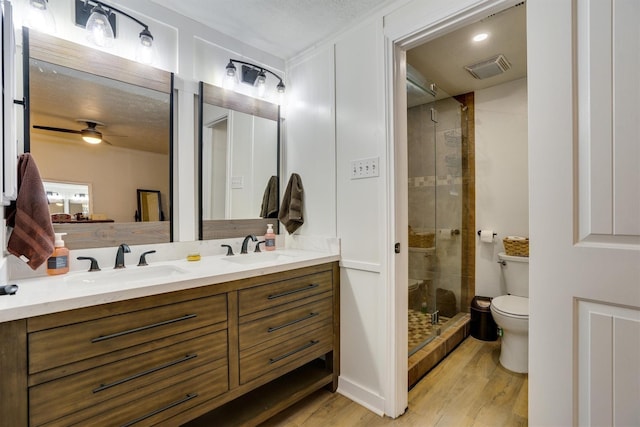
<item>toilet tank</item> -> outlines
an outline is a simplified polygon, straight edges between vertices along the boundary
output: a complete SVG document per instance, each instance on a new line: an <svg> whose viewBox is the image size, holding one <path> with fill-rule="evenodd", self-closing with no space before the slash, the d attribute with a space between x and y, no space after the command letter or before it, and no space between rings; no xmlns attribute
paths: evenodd
<svg viewBox="0 0 640 427"><path fill-rule="evenodd" d="M504 277L507 293L515 296L528 297L529 294L528 257L511 256L501 252L498 257L502 265L501 266L502 273Z"/></svg>

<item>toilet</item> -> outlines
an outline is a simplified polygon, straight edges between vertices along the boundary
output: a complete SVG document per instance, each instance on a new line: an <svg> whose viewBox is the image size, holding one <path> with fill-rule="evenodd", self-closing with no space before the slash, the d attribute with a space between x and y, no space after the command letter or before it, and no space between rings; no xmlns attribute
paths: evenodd
<svg viewBox="0 0 640 427"><path fill-rule="evenodd" d="M528 257L510 256L500 252L498 256L505 282L507 294L493 298L490 307L494 321L502 331L500 361L503 367L513 372L528 373L528 337L529 303Z"/></svg>

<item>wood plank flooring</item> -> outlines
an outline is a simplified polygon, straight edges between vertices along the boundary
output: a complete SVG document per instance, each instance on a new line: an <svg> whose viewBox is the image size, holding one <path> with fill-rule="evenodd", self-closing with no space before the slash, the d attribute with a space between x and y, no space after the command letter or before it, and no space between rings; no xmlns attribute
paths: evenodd
<svg viewBox="0 0 640 427"><path fill-rule="evenodd" d="M518 374L505 370L499 363L499 342L484 342L469 336L452 352L409 391L409 410L397 419L381 417L337 393L333 394L324 390L319 391L261 425L261 427L367 427L390 426L451 427L468 426L487 427L528 425L527 415L528 401L527 396L528 378L526 374Z"/></svg>

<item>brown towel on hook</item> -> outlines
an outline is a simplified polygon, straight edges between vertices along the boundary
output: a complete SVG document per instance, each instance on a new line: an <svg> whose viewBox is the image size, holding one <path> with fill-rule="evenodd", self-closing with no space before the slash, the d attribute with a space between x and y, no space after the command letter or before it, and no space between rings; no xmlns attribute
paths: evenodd
<svg viewBox="0 0 640 427"><path fill-rule="evenodd" d="M268 182L264 192L261 208L260 216L263 218L278 218L278 181L277 176L271 176Z"/></svg>
<svg viewBox="0 0 640 427"><path fill-rule="evenodd" d="M304 222L303 215L303 200L304 192L301 179L297 173L293 173L290 178L284 194L278 218L284 225L288 232L291 234L297 230Z"/></svg>
<svg viewBox="0 0 640 427"><path fill-rule="evenodd" d="M28 152L19 156L18 165L17 199L7 208L7 226L13 228L9 239L7 248L8 252L24 260L34 271L53 254L55 237L48 206L48 201L38 169L33 158Z"/></svg>

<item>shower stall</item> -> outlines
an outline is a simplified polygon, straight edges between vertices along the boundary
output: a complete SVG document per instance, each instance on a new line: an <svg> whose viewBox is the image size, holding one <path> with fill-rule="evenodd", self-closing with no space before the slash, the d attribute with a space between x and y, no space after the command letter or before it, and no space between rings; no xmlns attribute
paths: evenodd
<svg viewBox="0 0 640 427"><path fill-rule="evenodd" d="M468 202L471 197L466 166L469 160L467 107L455 97L449 96L427 81L408 65L407 93L408 105L407 117L408 141L408 187L409 297L408 305L409 327L409 356L422 348L468 311L469 281L465 280L470 261L465 238L473 224Z"/></svg>

